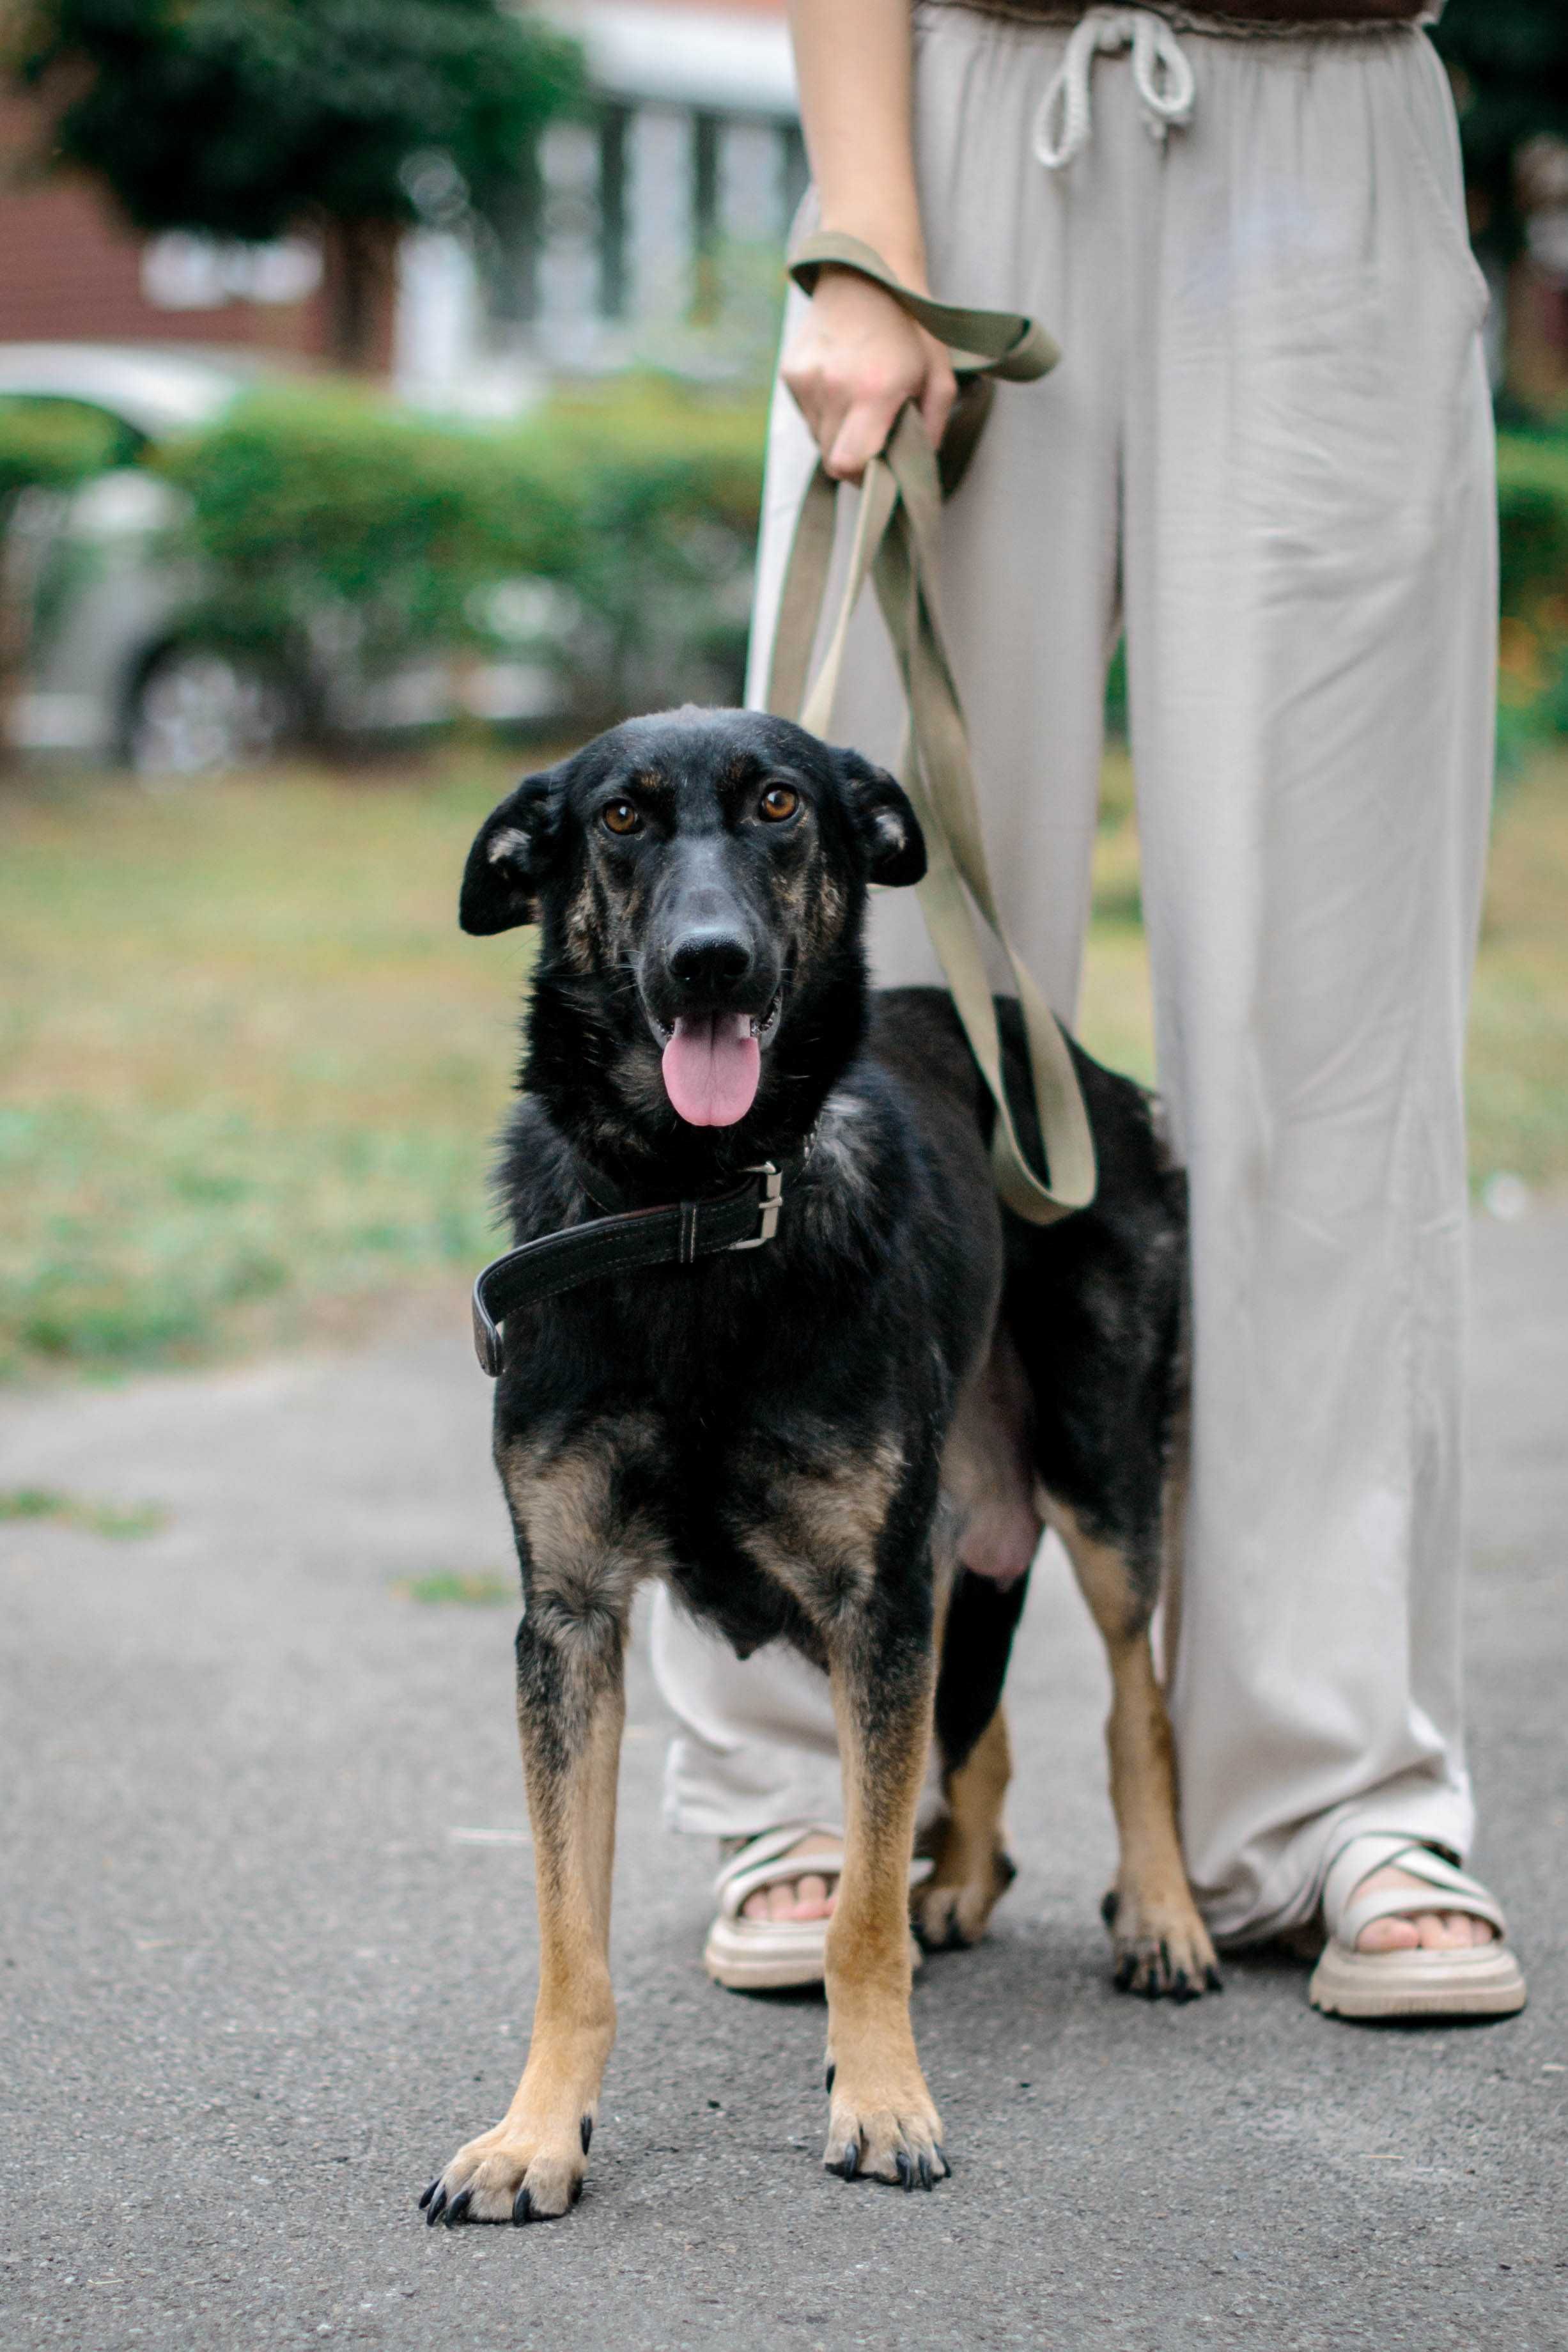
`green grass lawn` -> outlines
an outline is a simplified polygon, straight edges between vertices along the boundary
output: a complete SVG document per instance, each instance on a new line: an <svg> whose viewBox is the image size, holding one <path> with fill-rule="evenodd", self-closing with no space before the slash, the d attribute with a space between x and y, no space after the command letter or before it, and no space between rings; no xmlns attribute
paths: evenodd
<svg viewBox="0 0 1568 2352"><path fill-rule="evenodd" d="M514 772L485 753L421 774L336 777L296 772L152 796L117 782L0 798L0 1370L71 1363L99 1371L301 1336L392 1285L478 1262L494 1238L485 1193L488 1145L512 1069L521 937L480 945L455 929L455 887L469 835Z"/></svg>
<svg viewBox="0 0 1568 2352"><path fill-rule="evenodd" d="M354 1326L386 1290L476 1267L497 1241L485 1194L489 1147L515 1062L515 1009L526 953L523 935L469 941L455 927L455 887L471 831L514 772L491 752L449 752L430 769L340 777L304 771L152 796L121 782L0 787L0 1376L175 1363ZM1477 1181L1505 1169L1545 1188L1568 1183L1568 757L1542 763L1514 787L1500 815L1473 1027L1471 1120ZM1127 763L1110 761L1082 1029L1092 1051L1146 1077L1153 1065Z"/></svg>

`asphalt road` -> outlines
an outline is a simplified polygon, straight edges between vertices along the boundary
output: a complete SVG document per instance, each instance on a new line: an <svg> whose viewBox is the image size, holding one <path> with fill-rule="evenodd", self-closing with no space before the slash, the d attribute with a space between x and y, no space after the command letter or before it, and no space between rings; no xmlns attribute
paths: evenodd
<svg viewBox="0 0 1568 2352"><path fill-rule="evenodd" d="M507 1536L486 1456L487 1388L468 1355L461 1301L413 1316L360 1355L11 1399L0 1410L0 1482L168 1507L166 1530L137 1543L50 1521L0 1526L4 1880L0 1880L0 2346L162 2347L191 2352L338 2343L447 2352L675 2352L675 2347L1048 2347L1069 2352L1365 2347L1542 2352L1568 2344L1568 1988L1563 1688L1568 1685L1568 1217L1479 1231L1471 1685L1487 1871L1511 1908L1533 1995L1522 2018L1486 2029L1353 2029L1311 2013L1299 1965L1233 1960L1224 1998L1176 2011L1113 1994L1095 1906L1113 1853L1099 1741L1104 1670L1065 1570L1038 1579L1011 1693L1020 1769L1011 1811L1021 1874L985 1948L931 1962L915 1991L916 2024L956 2170L931 2198L839 2182L821 2171L822 2008L812 1999L744 2000L709 1988L698 1965L711 1857L659 1828L660 1706L638 1661L624 1762L615 1941L622 2031L581 2206L549 2228L426 2231L413 2200L440 2162L506 2105L524 2049L535 1944L505 1608L421 1606L395 1588L433 1571L504 1572Z"/></svg>

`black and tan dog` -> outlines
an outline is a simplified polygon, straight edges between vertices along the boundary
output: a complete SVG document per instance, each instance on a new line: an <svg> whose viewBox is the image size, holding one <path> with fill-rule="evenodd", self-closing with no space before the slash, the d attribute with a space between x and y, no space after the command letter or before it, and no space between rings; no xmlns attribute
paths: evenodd
<svg viewBox="0 0 1568 2352"><path fill-rule="evenodd" d="M596 1281L510 1316L496 1403L495 1452L515 1526L527 1608L517 1636L517 1707L537 1863L541 1974L528 2063L505 2119L456 2153L423 2200L430 2220L537 2220L561 2214L579 2194L615 2021L607 1951L624 1636L634 1588L654 1575L744 1654L787 1639L831 1675L843 1762L846 1854L828 1943L830 2169L925 2188L948 2169L909 2023L908 1870L917 1799L935 1723L949 1810L915 1920L927 1942L974 1941L1010 1874L999 1835L1009 1758L999 1691L1022 1591L966 1569L1025 1570L1046 1510L1061 1531L1112 1660L1111 1776L1122 1853L1110 1917L1118 1984L1181 2000L1218 1980L1179 1856L1168 1727L1146 1635L1167 1549L1182 1398L1184 1199L1140 1089L1079 1056L1103 1172L1093 1207L1043 1231L998 1210L987 1160L988 1098L946 995L928 990L869 994L861 937L868 885L917 882L925 850L910 804L889 775L779 719L695 709L625 724L512 793L481 828L465 874L460 919L471 933L539 922L522 1100L505 1139L501 1181L519 1243L625 1206L710 1199L766 1160L785 1171L781 1215L768 1244Z"/></svg>

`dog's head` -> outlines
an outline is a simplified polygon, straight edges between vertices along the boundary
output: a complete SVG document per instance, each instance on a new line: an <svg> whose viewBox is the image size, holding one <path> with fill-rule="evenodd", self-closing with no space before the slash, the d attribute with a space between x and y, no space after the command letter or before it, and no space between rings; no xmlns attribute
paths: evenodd
<svg viewBox="0 0 1568 2352"><path fill-rule="evenodd" d="M541 925L527 1080L580 1135L619 1118L653 1140L689 1129L746 1128L747 1137L810 1118L860 1042L865 990L861 933L867 884L914 884L925 873L925 847L911 804L892 777L852 751L830 747L792 723L750 712L687 709L620 725L551 770L527 779L490 814L472 846L463 883L459 917L465 930L485 935L530 922Z"/></svg>

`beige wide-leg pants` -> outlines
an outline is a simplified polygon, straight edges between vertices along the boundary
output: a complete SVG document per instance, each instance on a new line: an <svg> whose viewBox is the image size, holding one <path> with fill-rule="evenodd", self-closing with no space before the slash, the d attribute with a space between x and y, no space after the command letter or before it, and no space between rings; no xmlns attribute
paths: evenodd
<svg viewBox="0 0 1568 2352"><path fill-rule="evenodd" d="M1473 1829L1459 1710L1460 1350L1466 1220L1460 1055L1490 790L1495 586L1491 424L1478 331L1486 294L1467 243L1454 120L1441 65L1418 31L1280 40L1179 36L1197 83L1190 121L1157 142L1126 52L1091 63L1088 142L1057 172L1033 152L1037 111L1064 54L1064 34L939 5L916 10L918 167L936 291L1040 315L1066 355L1040 385L1001 387L972 470L945 518L943 616L975 742L991 863L1009 926L1064 1017L1072 1015L1086 919L1107 652L1124 625L1161 1084L1191 1176L1196 1392L1184 1599L1170 1681L1188 1867L1216 1931L1259 1937L1309 1916L1329 1857L1352 1828L1399 1829L1465 1853ZM840 1811L826 1684L782 1650L740 1663L660 1601L654 1633L659 1684L685 1726L669 1758L669 1818L683 1830L731 1833ZM759 684L788 536L814 451L782 389L773 411L754 639ZM891 760L902 716L889 654L868 608L835 719L839 737ZM874 914L877 974L886 983L938 978L913 895L888 894Z"/></svg>

